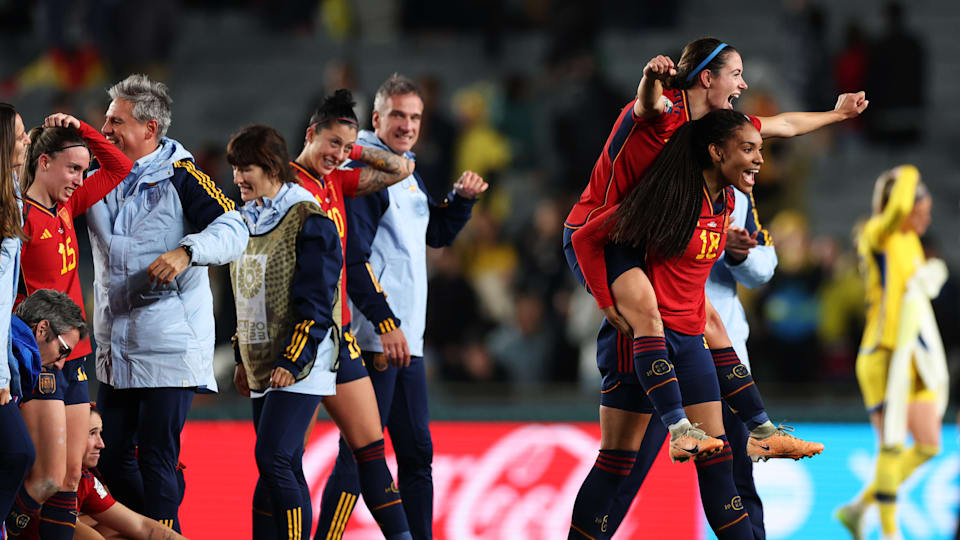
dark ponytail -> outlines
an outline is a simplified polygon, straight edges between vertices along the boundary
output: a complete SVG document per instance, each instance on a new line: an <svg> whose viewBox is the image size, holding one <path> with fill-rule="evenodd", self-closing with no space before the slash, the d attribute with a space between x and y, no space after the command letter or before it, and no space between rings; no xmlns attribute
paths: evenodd
<svg viewBox="0 0 960 540"><path fill-rule="evenodd" d="M67 148L79 146L88 148L78 129L71 127L34 127L29 134L31 142L27 154L22 176L20 180L22 192L26 193L35 181L39 157L45 154L52 158L59 152Z"/></svg>
<svg viewBox="0 0 960 540"><path fill-rule="evenodd" d="M0 103L0 239L7 238L15 238L26 239L21 223L21 214L17 202L13 165L16 142L16 110L12 105L5 103Z"/></svg>
<svg viewBox="0 0 960 540"><path fill-rule="evenodd" d="M319 133L323 129L331 126L333 122L349 125L358 129L358 119L354 110L356 103L350 91L346 89L338 89L331 96L327 96L310 118L310 127L315 133Z"/></svg>
<svg viewBox="0 0 960 540"><path fill-rule="evenodd" d="M710 144L721 145L743 125L751 121L740 112L724 109L711 112L698 120L689 122L678 128L638 183L627 196L611 219L614 223L609 237L613 242L634 247L643 247L649 255L662 260L679 257L683 254L694 232L700 215L704 185L703 171L713 167L713 160L709 152Z"/></svg>
<svg viewBox="0 0 960 540"><path fill-rule="evenodd" d="M699 71L695 69L723 43L718 39L710 37L704 37L690 42L684 47L677 65L677 73L668 83L668 87L675 89L687 89L695 85L700 71L708 70L715 72L725 66L730 54L739 52L734 47L728 44L724 47L703 67Z"/></svg>

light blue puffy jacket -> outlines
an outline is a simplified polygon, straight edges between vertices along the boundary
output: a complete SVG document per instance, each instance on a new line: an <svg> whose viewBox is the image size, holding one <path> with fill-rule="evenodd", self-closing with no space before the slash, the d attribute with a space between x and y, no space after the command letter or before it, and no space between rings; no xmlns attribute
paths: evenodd
<svg viewBox="0 0 960 540"><path fill-rule="evenodd" d="M95 296L94 331L97 347L97 379L118 389L156 387L196 387L199 392L217 392L212 363L215 334L213 303L206 266L226 264L240 256L246 247L248 230L235 206L194 163L192 155L173 139L163 138L157 150L137 161L128 177L102 200L86 211L95 268L94 290ZM191 246L192 265L165 286L151 283L147 276L147 267L161 255L182 245Z"/></svg>

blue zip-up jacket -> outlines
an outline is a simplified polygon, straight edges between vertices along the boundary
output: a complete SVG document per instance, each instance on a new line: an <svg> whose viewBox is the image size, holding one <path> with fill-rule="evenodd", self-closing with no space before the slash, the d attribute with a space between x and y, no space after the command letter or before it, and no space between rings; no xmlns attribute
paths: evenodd
<svg viewBox="0 0 960 540"><path fill-rule="evenodd" d="M291 356L278 359L276 363L297 377L306 364L314 363L310 376L290 386L278 390L324 395L322 378L314 377L314 372L330 371L334 361L332 354L333 337L330 331L334 321L332 311L342 266L342 259L339 235L333 220L319 214L308 217L302 227L297 242L297 260L292 286L292 306L298 322L286 341L292 345L299 342L305 343L300 347L289 347L300 351ZM273 199L264 197L262 206L250 200L240 210L252 236L266 234L278 226L293 205L300 202L316 203L314 196L296 183L285 183ZM325 358L316 357L322 349L321 345L327 345L331 355Z"/></svg>
<svg viewBox="0 0 960 540"><path fill-rule="evenodd" d="M738 282L751 290L771 280L778 262L771 235L760 225L752 195L746 195L737 190L733 190L735 195L735 206L730 222L731 226L745 228L750 235L759 230L757 237L758 245L750 250L747 257L739 264L731 262L724 254L713 267L705 286L707 296L721 317L734 348L741 361L750 368L746 345L749 334L749 328L743 307L737 295Z"/></svg>
<svg viewBox="0 0 960 540"><path fill-rule="evenodd" d="M351 303L360 309L353 311L352 329L362 350L383 352L379 336L402 325L411 356L422 356L426 313L427 289L426 246L439 247L450 245L471 216L475 200L463 198L451 192L443 204L437 204L429 195L421 178L414 174L382 191L352 199L346 199L348 229L346 265L348 293ZM374 133L364 130L358 136L358 144L391 151ZM363 167L363 163L353 162L350 167ZM414 154L407 152L404 157L414 159Z"/></svg>
<svg viewBox="0 0 960 540"><path fill-rule="evenodd" d="M3 238L0 242L0 389L10 387L11 395L16 396L21 395L19 371L17 362L12 353L11 346L11 318L18 287L20 263L20 256L22 241L18 238ZM15 177L14 182L18 207L20 211L22 224L22 202L20 198L19 183Z"/></svg>
<svg viewBox="0 0 960 540"><path fill-rule="evenodd" d="M86 212L94 261L95 325L98 379L119 389L157 387L196 387L200 392L217 391L212 364L215 335L212 298L206 265L224 265L240 256L248 240L248 229L233 204L194 163L192 156L178 141L164 137L154 152L137 160L131 172L120 185ZM149 282L146 269L155 259L181 245L189 245L193 252L190 266L169 284L161 285Z"/></svg>

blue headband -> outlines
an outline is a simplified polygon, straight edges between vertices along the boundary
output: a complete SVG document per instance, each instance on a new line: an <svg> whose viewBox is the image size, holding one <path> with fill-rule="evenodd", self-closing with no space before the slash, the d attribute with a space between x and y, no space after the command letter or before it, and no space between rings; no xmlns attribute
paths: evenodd
<svg viewBox="0 0 960 540"><path fill-rule="evenodd" d="M702 70L726 47L727 47L727 43L722 43L714 49L712 53L707 56L686 78L686 81L689 82Z"/></svg>

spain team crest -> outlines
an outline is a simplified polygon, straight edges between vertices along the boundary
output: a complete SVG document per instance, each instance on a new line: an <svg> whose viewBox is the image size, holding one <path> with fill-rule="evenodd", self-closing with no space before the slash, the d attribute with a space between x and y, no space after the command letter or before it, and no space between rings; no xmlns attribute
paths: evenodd
<svg viewBox="0 0 960 540"><path fill-rule="evenodd" d="M376 353L373 355L374 359L374 368L378 371L386 371L388 367L388 363L385 354L381 353Z"/></svg>
<svg viewBox="0 0 960 540"><path fill-rule="evenodd" d="M56 392L56 379L54 373L42 372L39 374L38 391L42 394L52 394Z"/></svg>

